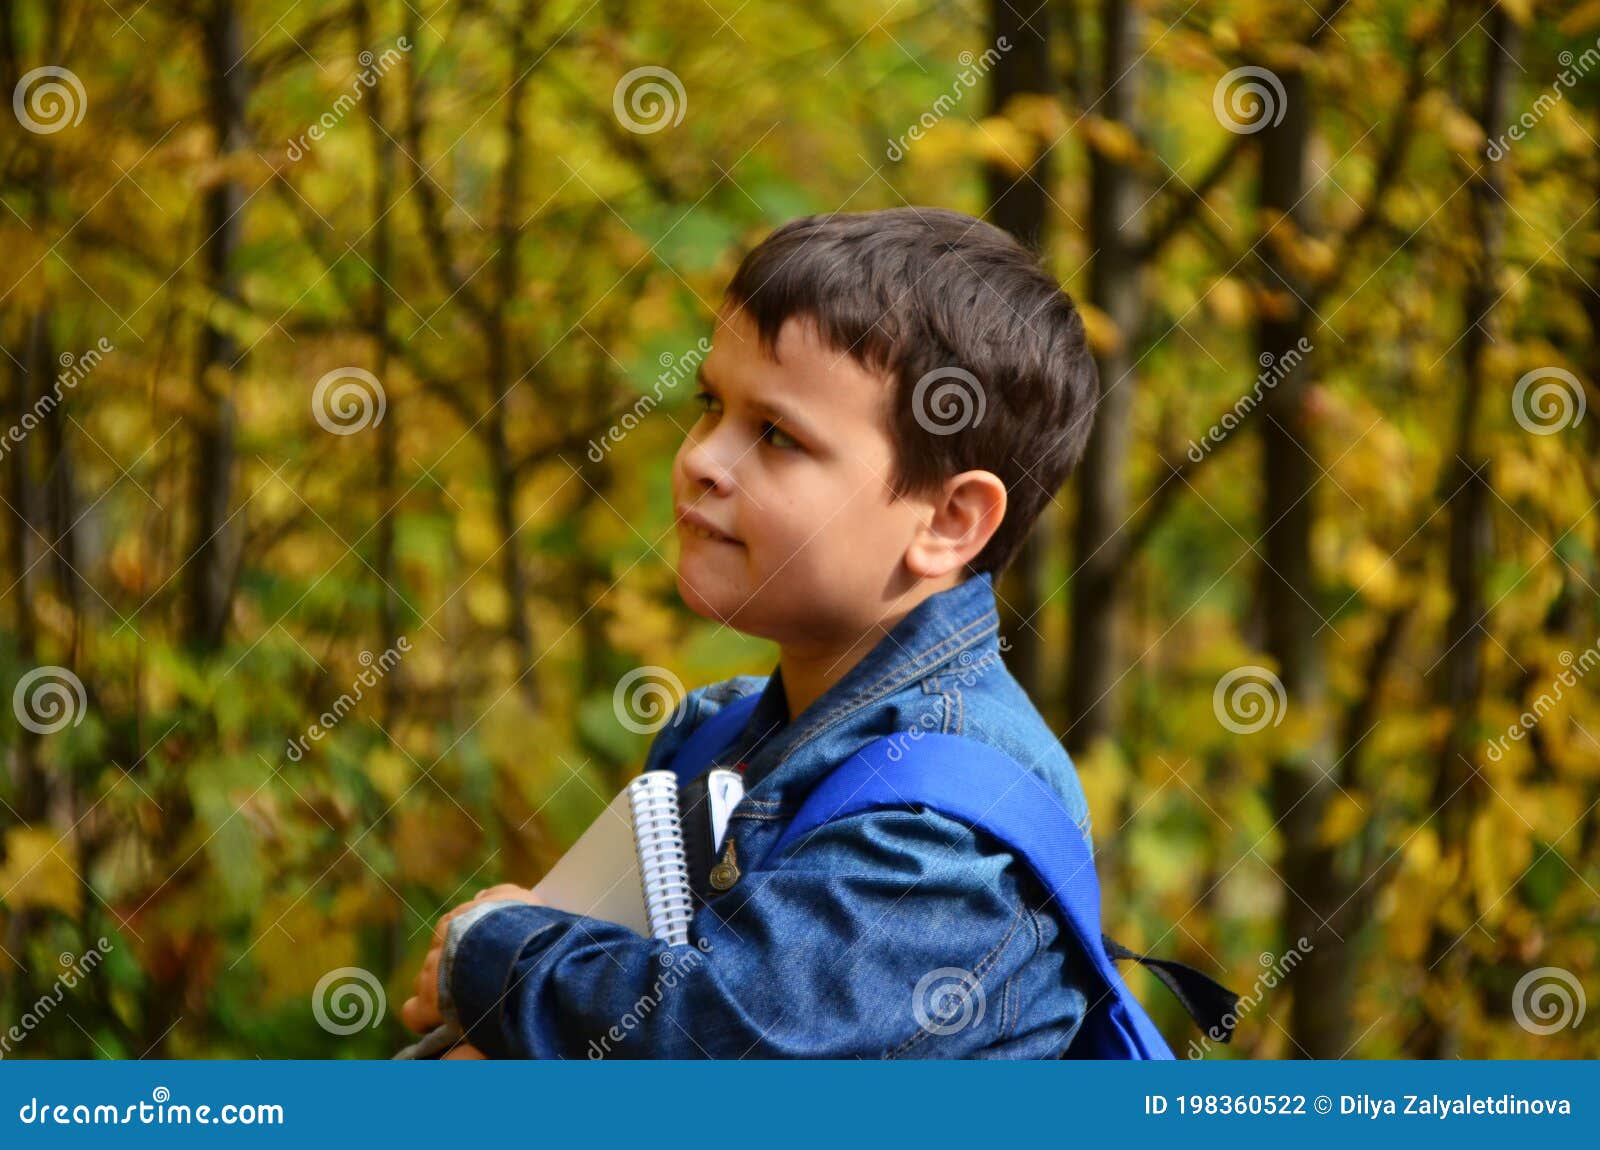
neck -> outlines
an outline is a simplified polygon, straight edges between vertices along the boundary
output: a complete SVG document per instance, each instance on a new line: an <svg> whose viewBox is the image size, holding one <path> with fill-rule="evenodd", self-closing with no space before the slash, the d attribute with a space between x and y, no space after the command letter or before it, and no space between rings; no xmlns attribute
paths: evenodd
<svg viewBox="0 0 1600 1150"><path fill-rule="evenodd" d="M890 631L923 600L956 584L956 579L935 581L926 581L916 589L921 593L896 600L891 610L852 638L847 639L799 641L781 645L779 663L789 720L793 721L871 652Z"/></svg>

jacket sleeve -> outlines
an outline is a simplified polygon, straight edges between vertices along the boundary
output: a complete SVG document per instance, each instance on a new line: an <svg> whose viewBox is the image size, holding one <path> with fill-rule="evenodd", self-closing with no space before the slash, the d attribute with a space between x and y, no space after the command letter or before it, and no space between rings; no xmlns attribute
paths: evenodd
<svg viewBox="0 0 1600 1150"><path fill-rule="evenodd" d="M692 945L673 948L608 922L526 904L495 905L473 920L454 923L446 948L454 955L443 992L475 1046L497 1057L963 1057L1009 1036L1022 1014L1007 982L1047 941L1042 917L1029 908L1019 867L1001 845L937 813L881 809L837 820L787 848L783 856L747 869L735 887L698 913L691 926Z"/></svg>

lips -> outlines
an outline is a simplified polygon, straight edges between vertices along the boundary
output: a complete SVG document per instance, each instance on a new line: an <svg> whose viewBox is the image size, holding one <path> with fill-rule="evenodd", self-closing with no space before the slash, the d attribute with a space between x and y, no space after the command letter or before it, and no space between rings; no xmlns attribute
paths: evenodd
<svg viewBox="0 0 1600 1150"><path fill-rule="evenodd" d="M692 536L714 542L735 543L740 541L721 530L706 517L686 506L678 506L677 511L677 523L684 531Z"/></svg>

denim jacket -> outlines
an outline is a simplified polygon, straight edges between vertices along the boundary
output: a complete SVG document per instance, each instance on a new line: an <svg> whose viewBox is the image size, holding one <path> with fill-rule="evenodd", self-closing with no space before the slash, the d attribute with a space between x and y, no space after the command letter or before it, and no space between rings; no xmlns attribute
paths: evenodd
<svg viewBox="0 0 1600 1150"><path fill-rule="evenodd" d="M1059 1056L1077 1033L1093 982L1087 958L1053 915L1034 876L997 841L927 809L878 810L839 819L785 848L782 858L766 857L806 794L839 764L879 736L939 731L989 742L1038 774L1058 792L1087 839L1090 827L1086 800L1067 753L1002 662L992 578L985 572L920 602L832 687L790 723L780 675L741 676L691 691L653 740L645 769L664 768L695 726L735 698L761 692L746 728L716 763L743 763L747 794L732 812L721 855L732 841L737 877L725 891L710 890L691 923L691 945L672 947L608 922L523 903L489 902L451 923L440 971L440 1010L489 1056L550 1058L933 1057L1033 1058Z"/></svg>

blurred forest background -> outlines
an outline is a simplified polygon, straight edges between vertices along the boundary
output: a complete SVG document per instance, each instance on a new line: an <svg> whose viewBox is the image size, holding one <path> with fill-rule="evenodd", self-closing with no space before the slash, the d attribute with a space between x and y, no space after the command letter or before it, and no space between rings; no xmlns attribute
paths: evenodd
<svg viewBox="0 0 1600 1150"><path fill-rule="evenodd" d="M1600 1054L1600 829L1600 417L1600 3L1187 0L744 0L4 0L0 9L0 366L0 741L0 1034L24 1021L6 1057L385 1057L404 1037L396 1017L439 914L497 880L531 884L643 760L653 721L634 691L645 668L657 700L732 674L770 672L775 650L692 616L676 597L668 464L695 410L689 378L731 269L774 225L805 213L927 203L978 213L1032 243L1086 311L1104 390L1090 453L1000 587L1010 662L1079 764L1093 808L1112 934L1206 968L1250 997L1236 1043L1208 1057L1563 1056ZM381 1005L349 1028L327 1018L335 975ZM1129 975L1182 1052L1188 1024L1143 972Z"/></svg>

